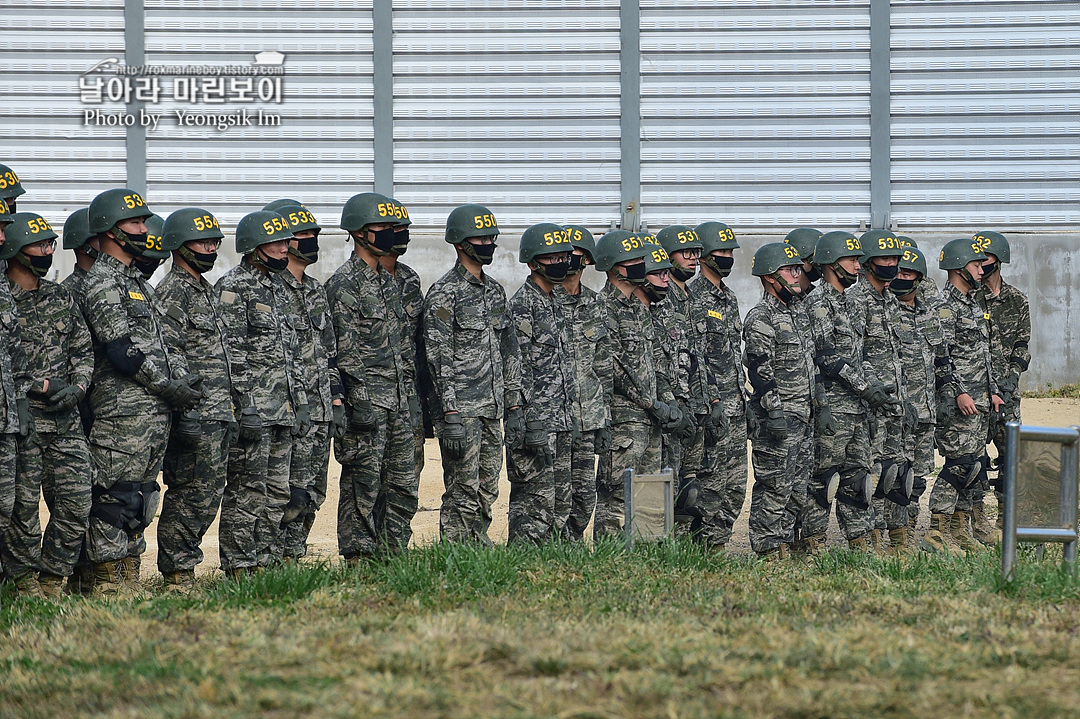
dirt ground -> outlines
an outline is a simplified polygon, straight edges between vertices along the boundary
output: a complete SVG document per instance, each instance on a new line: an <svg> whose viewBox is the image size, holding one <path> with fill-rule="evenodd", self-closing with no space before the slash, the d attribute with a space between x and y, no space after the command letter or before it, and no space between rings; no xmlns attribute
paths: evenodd
<svg viewBox="0 0 1080 719"><path fill-rule="evenodd" d="M413 521L414 545L429 543L438 539L439 508L443 489L438 442L427 440L425 465L421 476L419 510ZM331 459L328 483L328 497L316 520L310 537L308 558L336 559L336 509L338 498L339 465ZM1080 424L1080 400L1062 399L1024 399L1021 404L1025 424L1062 427ZM493 510L494 520L489 534L496 543L505 542L507 531L507 510L509 487L504 470L498 499ZM216 521L204 538L203 547L206 558L198 570L200 574L216 571L219 567L217 529ZM730 550L749 554L748 513L750 494L748 490L746 503L735 526ZM157 575L156 562L157 551L155 525L147 533L147 550L142 563L144 580ZM829 532L830 545L842 546L843 540L833 516ZM923 510L920 514L918 532L925 531L928 520L926 508L928 493L923 496ZM42 519L47 518L47 510L42 502Z"/></svg>

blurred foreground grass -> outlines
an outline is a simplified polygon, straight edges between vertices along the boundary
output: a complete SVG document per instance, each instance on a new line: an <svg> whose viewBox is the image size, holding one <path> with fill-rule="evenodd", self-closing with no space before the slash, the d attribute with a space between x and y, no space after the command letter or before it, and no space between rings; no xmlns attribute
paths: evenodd
<svg viewBox="0 0 1080 719"><path fill-rule="evenodd" d="M110 603L68 599L58 604L5 597L0 619L0 715L24 717L85 716L192 717L218 716L599 717L789 717L1076 716L1080 705L1080 582L1058 567L1059 548L1038 564L1026 550L1013 584L1002 584L996 551L957 560L922 555L908 560L882 560L837 550L809 562L760 563L749 557L708 555L689 543L674 542L624 553L620 545L481 548L439 544L354 569L324 564L271 570L236 582L204 579L195 595Z"/></svg>

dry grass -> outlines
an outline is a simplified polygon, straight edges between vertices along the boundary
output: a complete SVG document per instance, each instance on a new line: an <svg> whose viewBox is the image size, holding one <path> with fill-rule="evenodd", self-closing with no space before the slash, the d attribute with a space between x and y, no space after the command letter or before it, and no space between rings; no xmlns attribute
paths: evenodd
<svg viewBox="0 0 1080 719"><path fill-rule="evenodd" d="M1024 392L1024 398L1039 398L1046 399L1057 398L1080 399L1080 383L1072 384L1068 384L1056 387L1047 382L1046 386L1038 391L1028 392Z"/></svg>
<svg viewBox="0 0 1080 719"><path fill-rule="evenodd" d="M1080 583L1048 560L1036 565L1028 556L1014 585L1002 586L994 552L956 562L925 556L909 561L882 561L838 551L814 561L761 565L746 557L708 557L692 546L677 543L624 554L615 546L599 546L591 556L581 547L475 549L438 545L353 571L323 566L268 572L236 584L207 581L191 599L159 596L133 604L68 600L59 605L5 601L0 659L0 715L26 717L90 715L156 717L253 716L563 717L791 717L1074 716L1079 705Z"/></svg>

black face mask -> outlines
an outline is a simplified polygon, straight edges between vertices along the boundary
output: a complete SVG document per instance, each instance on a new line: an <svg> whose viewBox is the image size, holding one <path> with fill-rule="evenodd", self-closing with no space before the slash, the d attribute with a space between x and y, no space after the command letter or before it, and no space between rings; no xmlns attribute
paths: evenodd
<svg viewBox="0 0 1080 719"><path fill-rule="evenodd" d="M482 265L486 265L491 264L496 248L495 243L481 245L466 241L461 245L464 252Z"/></svg>
<svg viewBox="0 0 1080 719"><path fill-rule="evenodd" d="M626 266L622 266L625 273L622 278L631 285L641 286L647 283L647 276L645 262L643 261L638 263Z"/></svg>
<svg viewBox="0 0 1080 719"><path fill-rule="evenodd" d="M803 271L808 280L812 283L816 282L820 280L822 276L819 268L815 265L811 265L811 269L808 271Z"/></svg>
<svg viewBox="0 0 1080 719"><path fill-rule="evenodd" d="M124 232L115 227L112 232L116 237L119 246L126 252L134 257L142 256L145 252L148 235L148 233L133 234Z"/></svg>
<svg viewBox="0 0 1080 719"><path fill-rule="evenodd" d="M858 280L858 273L854 274L850 273L840 265L838 263L834 263L831 267L837 275L839 283L846 289L854 285Z"/></svg>
<svg viewBox="0 0 1080 719"><path fill-rule="evenodd" d="M297 241L297 247L294 249L290 243L289 252L300 259L310 264L314 264L318 260L319 246L317 237L312 237L308 238L299 238Z"/></svg>
<svg viewBox="0 0 1080 719"><path fill-rule="evenodd" d="M560 283L565 280L570 266L569 260L562 262L547 264L537 262L537 273L548 280L554 283Z"/></svg>
<svg viewBox="0 0 1080 719"><path fill-rule="evenodd" d="M178 249L181 256L197 273L201 274L210 271L213 267L218 256L217 253L198 253L183 245Z"/></svg>
<svg viewBox="0 0 1080 719"><path fill-rule="evenodd" d="M982 266L983 272L983 280L984 280L995 272L1000 271L1000 262L994 261L995 262L990 262Z"/></svg>
<svg viewBox="0 0 1080 719"><path fill-rule="evenodd" d="M256 249L255 257L260 264L267 268L270 272L278 273L286 269L288 265L288 257L279 259L267 257L260 249Z"/></svg>
<svg viewBox="0 0 1080 719"><path fill-rule="evenodd" d="M667 296L669 288L656 285L647 281L643 286L644 292L651 302L656 303L662 302Z"/></svg>
<svg viewBox="0 0 1080 719"><path fill-rule="evenodd" d="M684 283L695 277L696 271L687 270L678 265L673 263L673 265L670 271L673 277L679 281Z"/></svg>
<svg viewBox="0 0 1080 719"><path fill-rule="evenodd" d="M133 264L148 281L151 278L163 261L160 259L153 259L142 256L134 259Z"/></svg>
<svg viewBox="0 0 1080 719"><path fill-rule="evenodd" d="M52 266L53 258L53 254L38 256L27 255L20 251L17 256L18 261L33 272L36 277L44 277Z"/></svg>
<svg viewBox="0 0 1080 719"><path fill-rule="evenodd" d="M701 262L707 266L722 278L727 277L730 273L734 263L734 257L722 256L717 256L710 254L701 256Z"/></svg>
<svg viewBox="0 0 1080 719"><path fill-rule="evenodd" d="M567 276L571 276L579 274L581 272L583 265L582 263L583 255L571 254L567 272Z"/></svg>
<svg viewBox="0 0 1080 719"><path fill-rule="evenodd" d="M902 297L907 295L915 290L918 280L914 279L898 279L891 280L888 290L898 297Z"/></svg>
<svg viewBox="0 0 1080 719"><path fill-rule="evenodd" d="M398 256L404 255L406 253L408 245L410 241L410 235L407 227L404 229L395 231L395 237L394 244L391 251Z"/></svg>
<svg viewBox="0 0 1080 719"><path fill-rule="evenodd" d="M17 213L17 203L14 199L9 201L6 201L8 206L9 212L11 214Z"/></svg>
<svg viewBox="0 0 1080 719"><path fill-rule="evenodd" d="M871 261L868 264L868 268L873 275L878 279L884 281L891 281L896 277L898 270L898 266L896 265L883 266Z"/></svg>
<svg viewBox="0 0 1080 719"><path fill-rule="evenodd" d="M395 244L395 233L393 228L386 228L375 232L367 231L364 232L365 241L368 247L372 250L374 254L384 256L390 254ZM369 240L366 238L369 234L373 237Z"/></svg>

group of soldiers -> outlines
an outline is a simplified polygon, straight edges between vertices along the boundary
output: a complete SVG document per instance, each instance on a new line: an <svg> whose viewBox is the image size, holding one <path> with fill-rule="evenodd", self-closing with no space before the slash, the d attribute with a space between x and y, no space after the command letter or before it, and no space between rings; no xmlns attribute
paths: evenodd
<svg viewBox="0 0 1080 719"><path fill-rule="evenodd" d="M763 299L742 322L737 299L726 283L740 247L731 228L721 222L666 227L655 235L613 230L596 240L585 226L539 223L523 232L518 258L528 276L512 298L484 269L493 259L500 228L491 210L471 203L451 211L444 230L456 262L423 296L419 274L399 260L409 246L410 213L395 199L371 192L350 197L340 215L354 252L324 285L307 272L319 260L320 224L299 200L279 199L240 219L234 236L240 262L212 286L206 279L224 236L215 215L200 207L179 208L163 220L130 188L106 190L66 220L61 244L76 256L76 270L60 284L46 280L58 236L44 217L15 208L23 189L14 171L0 165L0 255L8 281L0 292L0 400L5 410L0 445L0 550L4 574L21 595L56 597L66 592L110 596L137 590L145 532L157 514L158 567L169 590L191 590L204 536L219 512L220 568L232 578L305 556L313 520L325 499L331 445L341 469L337 522L338 550L347 564L408 548L427 436L438 436L444 480L439 532L443 540L487 543L504 455L510 484L509 541L582 541L590 521L597 540L623 532L623 472L675 472L678 529L713 550L725 547L745 500L749 438L755 477L749 520L752 549L766 558L821 551L832 506L850 547L904 553L915 545L910 531L938 449L946 461L930 496L931 526L923 548L958 553L995 540L982 506L989 487L987 441L1001 443L1003 422L1019 418L1018 378L1028 365L1029 316L1025 297L1001 279L1001 264L1010 262L1007 239L993 231L948 243L938 260L949 281L939 294L914 241L883 230L856 235L800 228L755 252L751 270L763 283ZM588 265L607 276L600 293L581 282ZM173 264L156 288L148 281L171 254ZM37 515L42 495L51 515L43 533Z"/></svg>

